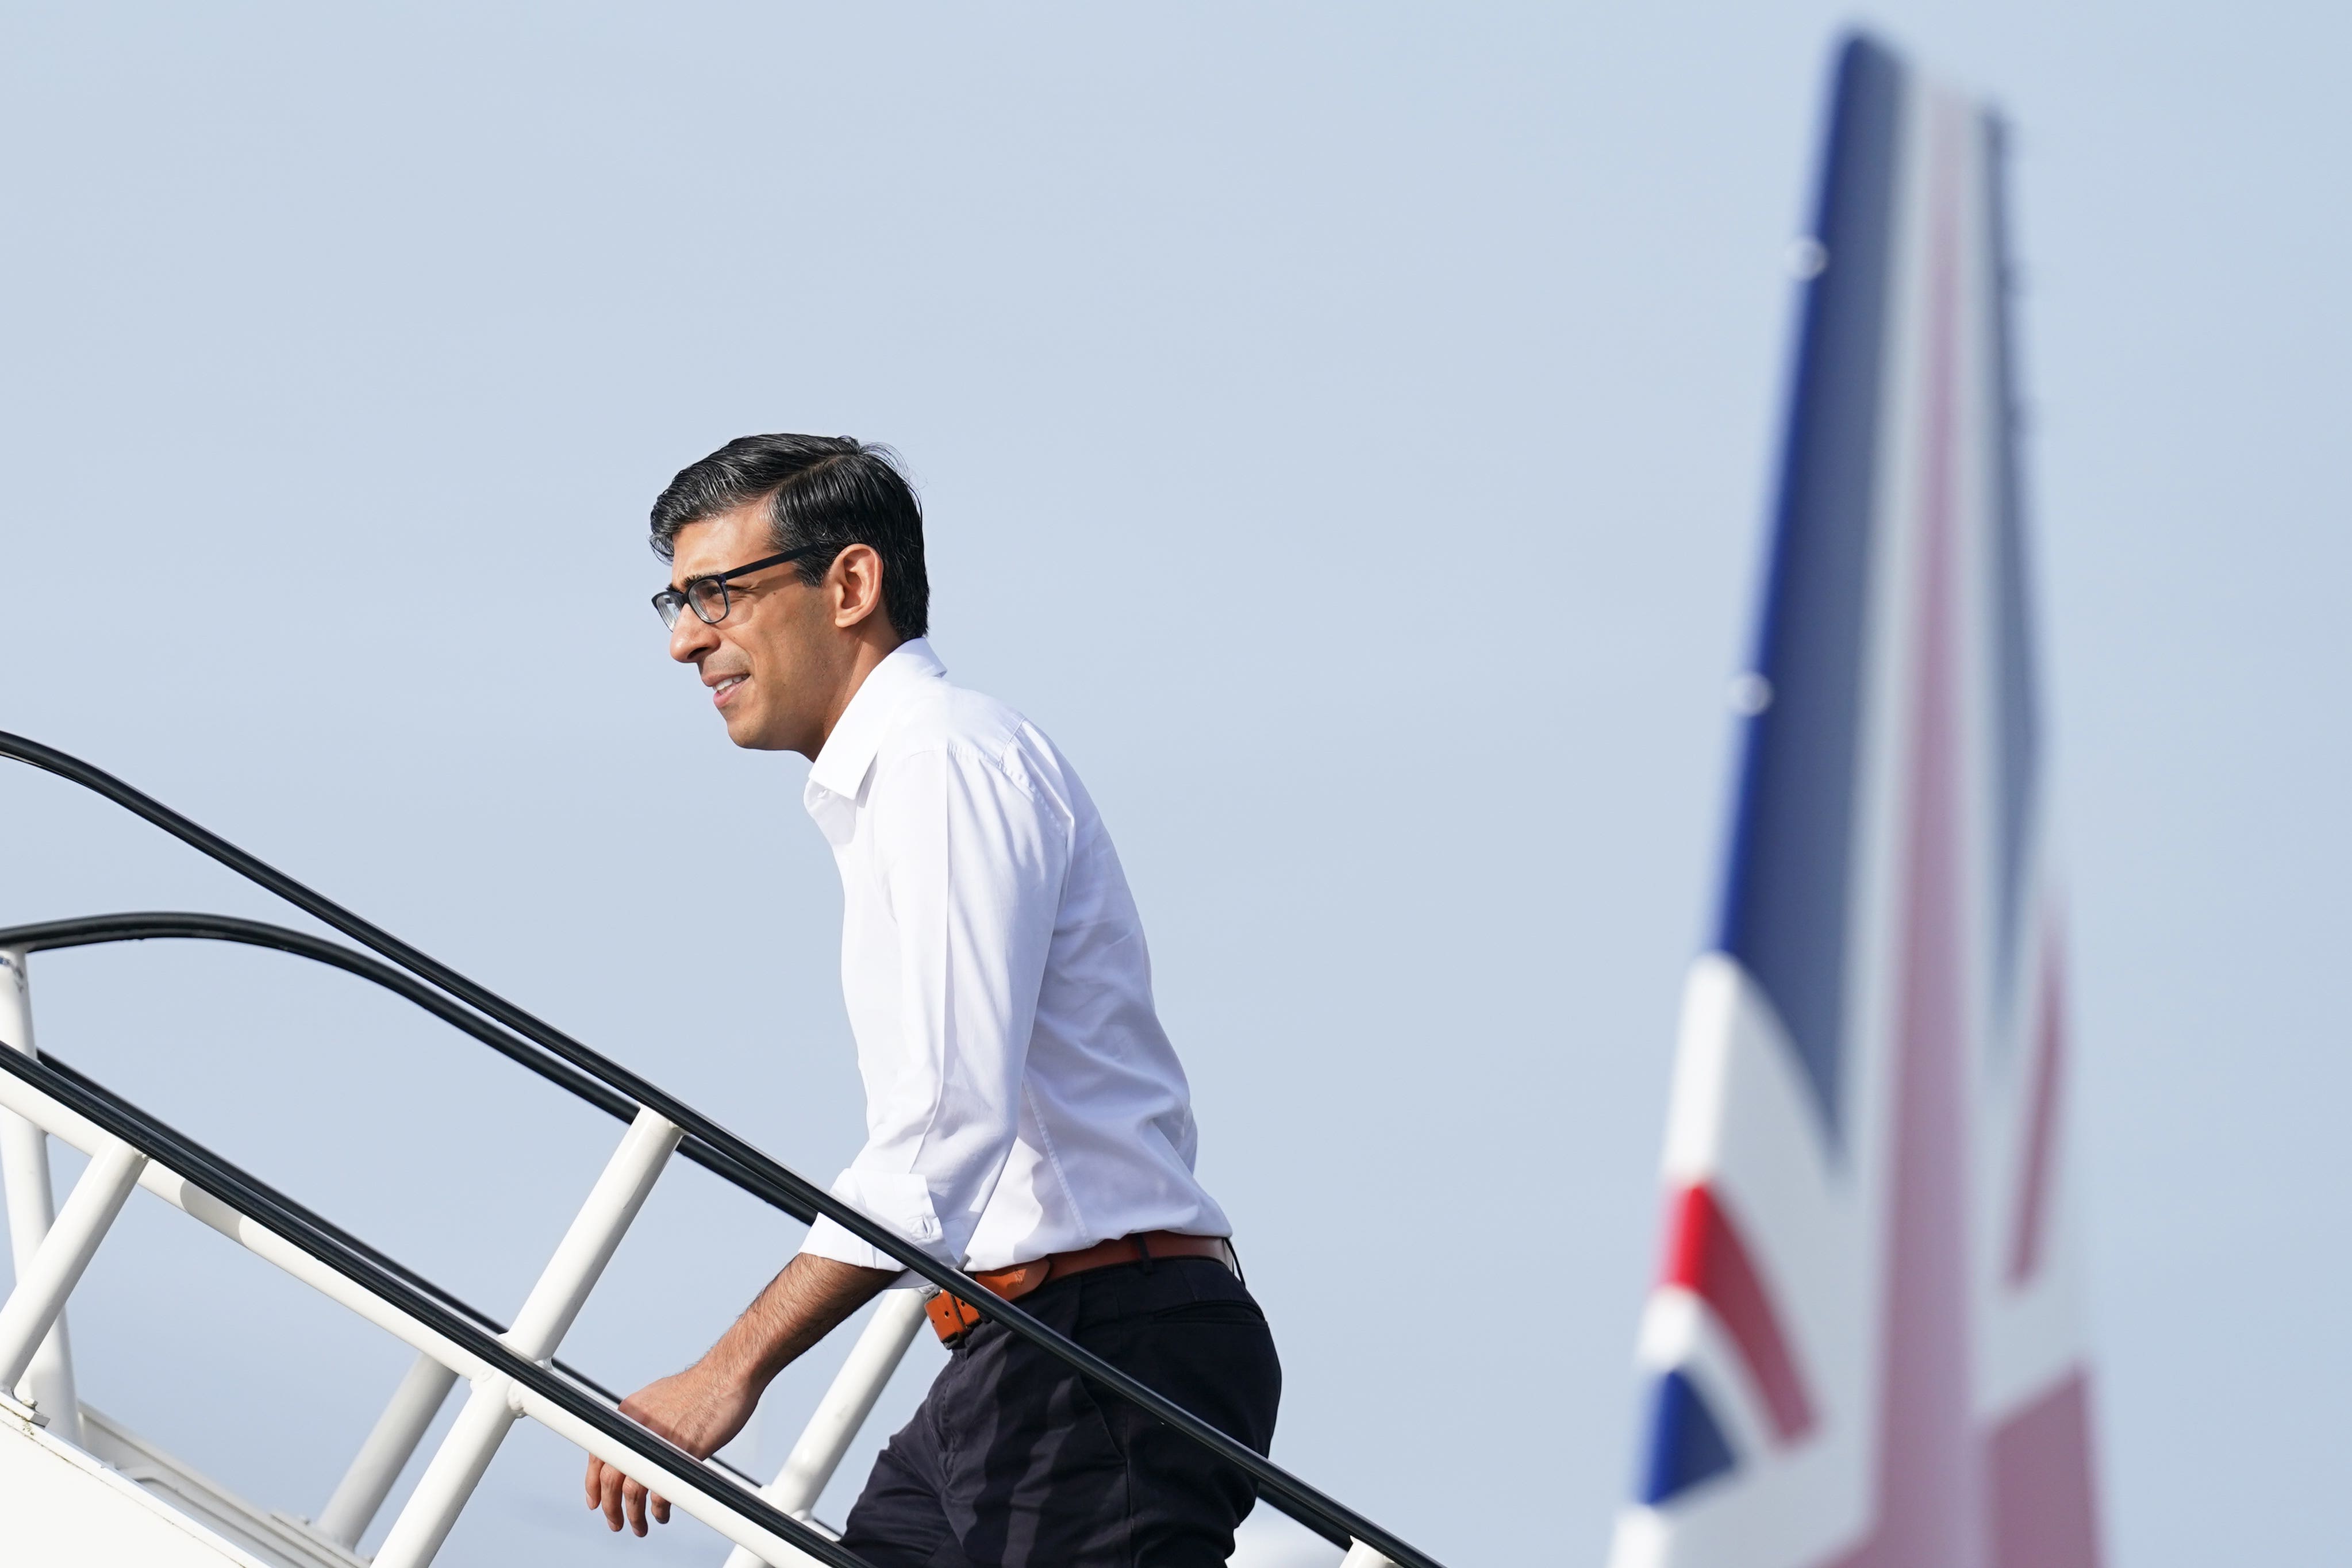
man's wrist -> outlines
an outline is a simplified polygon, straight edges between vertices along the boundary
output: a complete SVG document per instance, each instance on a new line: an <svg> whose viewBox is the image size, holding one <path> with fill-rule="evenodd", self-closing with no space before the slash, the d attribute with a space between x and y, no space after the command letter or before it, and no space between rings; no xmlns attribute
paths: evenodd
<svg viewBox="0 0 2352 1568"><path fill-rule="evenodd" d="M707 1352L693 1369L701 1379L719 1389L741 1388L755 1401L789 1361L760 1353L762 1347L736 1343L742 1322L740 1321Z"/></svg>

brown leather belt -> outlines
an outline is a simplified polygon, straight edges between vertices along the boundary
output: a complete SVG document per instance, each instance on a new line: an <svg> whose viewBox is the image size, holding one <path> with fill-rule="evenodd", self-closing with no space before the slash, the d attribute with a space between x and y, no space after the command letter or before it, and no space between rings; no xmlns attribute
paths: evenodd
<svg viewBox="0 0 2352 1568"><path fill-rule="evenodd" d="M1156 1231L1113 1239L1005 1268L972 1273L971 1279L1007 1301L1015 1300L1052 1280L1118 1264L1147 1263L1173 1258L1212 1258L1233 1268L1231 1250L1227 1239ZM975 1308L944 1290L927 1302L927 1313L941 1342L953 1347L983 1319Z"/></svg>

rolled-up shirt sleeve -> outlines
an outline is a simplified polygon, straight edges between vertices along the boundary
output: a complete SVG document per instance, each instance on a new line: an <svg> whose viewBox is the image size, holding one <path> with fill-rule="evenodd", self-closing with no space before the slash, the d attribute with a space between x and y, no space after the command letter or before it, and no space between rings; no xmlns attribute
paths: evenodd
<svg viewBox="0 0 2352 1568"><path fill-rule="evenodd" d="M953 742L877 764L866 804L898 946L895 1038L858 1041L868 1100L866 1142L832 1187L835 1194L946 1263L960 1265L1013 1145L1030 1037L1070 856L1069 818L1024 777L1016 756L993 758ZM801 1250L869 1268L896 1268L897 1262L829 1220L819 1219ZM868 975L865 984L892 984L888 975Z"/></svg>

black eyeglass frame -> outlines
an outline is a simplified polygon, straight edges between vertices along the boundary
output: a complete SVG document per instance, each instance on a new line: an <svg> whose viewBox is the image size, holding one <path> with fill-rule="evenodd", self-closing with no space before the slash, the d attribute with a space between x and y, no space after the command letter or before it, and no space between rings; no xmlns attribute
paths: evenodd
<svg viewBox="0 0 2352 1568"><path fill-rule="evenodd" d="M667 588L652 595L651 602L667 628L674 628L681 611L689 607L705 625L715 625L724 619L732 606L727 584L730 579L819 554L833 547L825 545L809 545L779 553L724 572L702 574L689 579L682 587ZM719 605L717 614L707 614L697 592L706 584L717 584Z"/></svg>

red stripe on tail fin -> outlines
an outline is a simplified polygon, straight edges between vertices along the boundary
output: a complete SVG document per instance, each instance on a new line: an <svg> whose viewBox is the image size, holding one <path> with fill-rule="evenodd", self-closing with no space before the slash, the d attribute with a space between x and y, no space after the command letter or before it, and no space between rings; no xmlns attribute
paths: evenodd
<svg viewBox="0 0 2352 1568"><path fill-rule="evenodd" d="M1667 1227L1668 1247L1662 1283L1685 1289L1708 1303L1740 1351L1782 1442L1793 1440L1811 1429L1816 1415L1765 1284L1738 1231L1706 1184L1685 1188L1673 1196Z"/></svg>

